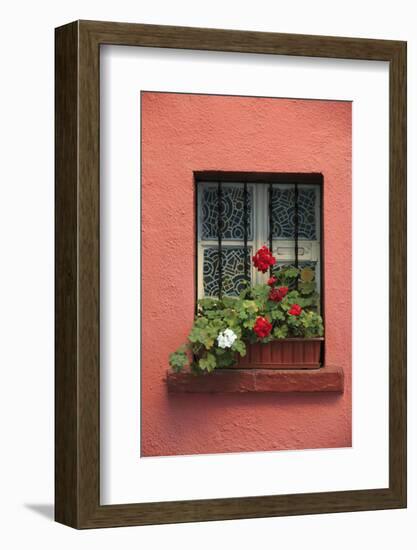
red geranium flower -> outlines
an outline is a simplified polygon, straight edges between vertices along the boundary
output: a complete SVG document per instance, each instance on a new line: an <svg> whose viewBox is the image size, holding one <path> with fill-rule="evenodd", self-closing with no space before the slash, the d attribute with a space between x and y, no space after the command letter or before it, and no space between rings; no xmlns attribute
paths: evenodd
<svg viewBox="0 0 417 550"><path fill-rule="evenodd" d="M288 287L279 287L278 289L276 288L271 289L269 293L269 299L273 301L280 302L285 296L288 292Z"/></svg>
<svg viewBox="0 0 417 550"><path fill-rule="evenodd" d="M283 298L284 297L285 297L289 290L289 288L284 286L283 287L279 287L279 289L278 289L280 292Z"/></svg>
<svg viewBox="0 0 417 550"><path fill-rule="evenodd" d="M273 276L268 279L267 284L272 287L276 284L277 280L277 278Z"/></svg>
<svg viewBox="0 0 417 550"><path fill-rule="evenodd" d="M291 315L298 316L301 314L302 310L301 306L300 306L297 304L293 304L293 305L289 311L287 312Z"/></svg>
<svg viewBox="0 0 417 550"><path fill-rule="evenodd" d="M270 290L269 295L269 300L277 302L279 302L281 301L283 297L279 289L274 288Z"/></svg>
<svg viewBox="0 0 417 550"><path fill-rule="evenodd" d="M254 266L260 271L264 273L269 269L269 267L275 264L276 260L269 249L265 245L260 248L252 258Z"/></svg>
<svg viewBox="0 0 417 550"><path fill-rule="evenodd" d="M267 337L270 333L272 329L272 325L266 318L262 317L258 317L253 328L254 331L259 338L263 338Z"/></svg>

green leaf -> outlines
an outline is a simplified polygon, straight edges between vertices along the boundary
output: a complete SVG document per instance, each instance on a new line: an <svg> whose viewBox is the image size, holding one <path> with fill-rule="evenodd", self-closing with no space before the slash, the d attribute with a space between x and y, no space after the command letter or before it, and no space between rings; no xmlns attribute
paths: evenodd
<svg viewBox="0 0 417 550"><path fill-rule="evenodd" d="M253 327L255 323L255 318L251 318L246 320L242 323L244 328L249 329L253 329Z"/></svg>
<svg viewBox="0 0 417 550"><path fill-rule="evenodd" d="M301 282L303 283L299 283L298 288L301 294L306 295L310 294L315 291L316 286L315 282Z"/></svg>
<svg viewBox="0 0 417 550"><path fill-rule="evenodd" d="M285 319L285 315L283 311L280 309L275 309L270 312L271 319L274 321L280 320L281 321Z"/></svg>
<svg viewBox="0 0 417 550"><path fill-rule="evenodd" d="M315 272L314 268L310 267L306 267L302 268L300 272L300 280L303 282L310 282L314 280L315 278Z"/></svg>
<svg viewBox="0 0 417 550"><path fill-rule="evenodd" d="M231 353L230 351L227 351L224 355L217 357L217 366L218 368L222 368L229 367L235 364L237 360L236 355L235 353Z"/></svg>
<svg viewBox="0 0 417 550"><path fill-rule="evenodd" d="M244 300L243 302L243 306L245 310L246 310L250 313L256 313L258 310L258 308L253 300Z"/></svg>
<svg viewBox="0 0 417 550"><path fill-rule="evenodd" d="M288 315L287 322L289 326L297 326L300 324L300 320L299 320L298 316L292 315Z"/></svg>
<svg viewBox="0 0 417 550"><path fill-rule="evenodd" d="M290 267L287 269L285 269L284 273L286 277L291 278L297 278L299 275L299 269L298 269L294 267Z"/></svg>
<svg viewBox="0 0 417 550"><path fill-rule="evenodd" d="M275 328L273 332L273 336L278 339L286 338L288 334L288 328L286 325L282 325L280 326Z"/></svg>
<svg viewBox="0 0 417 550"><path fill-rule="evenodd" d="M245 343L241 340L237 339L232 346L232 348L233 350L238 352L242 357L246 355L246 347Z"/></svg>
<svg viewBox="0 0 417 550"><path fill-rule="evenodd" d="M199 300L198 299L198 304L201 309L205 311L205 310L218 309L219 305L221 305L217 299L211 298L203 298Z"/></svg>
<svg viewBox="0 0 417 550"><path fill-rule="evenodd" d="M175 372L180 372L188 363L188 358L185 351L185 346L183 345L175 352L170 354L169 359L169 363L172 368Z"/></svg>
<svg viewBox="0 0 417 550"><path fill-rule="evenodd" d="M226 296L222 298L222 300L223 306L226 308L235 308L237 303L239 299L235 297L230 297Z"/></svg>
<svg viewBox="0 0 417 550"><path fill-rule="evenodd" d="M313 337L322 336L324 331L323 330L323 324L321 316L317 313L312 311L306 312L304 311L301 316L301 322L305 330L305 337Z"/></svg>
<svg viewBox="0 0 417 550"><path fill-rule="evenodd" d="M203 371L212 372L216 367L216 359L214 355L210 353L207 353L205 357L200 358L198 364L199 368Z"/></svg>

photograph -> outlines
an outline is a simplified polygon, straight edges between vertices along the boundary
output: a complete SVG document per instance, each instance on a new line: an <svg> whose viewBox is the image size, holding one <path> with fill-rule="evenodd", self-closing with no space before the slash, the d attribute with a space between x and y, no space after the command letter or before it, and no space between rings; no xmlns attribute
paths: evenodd
<svg viewBox="0 0 417 550"><path fill-rule="evenodd" d="M352 446L352 101L141 91L141 180L141 299L141 434L140 451L141 457L336 448Z"/></svg>

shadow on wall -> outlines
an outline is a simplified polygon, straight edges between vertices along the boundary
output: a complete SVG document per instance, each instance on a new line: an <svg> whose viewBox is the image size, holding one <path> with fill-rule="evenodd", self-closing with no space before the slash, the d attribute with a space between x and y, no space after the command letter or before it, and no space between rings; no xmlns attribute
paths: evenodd
<svg viewBox="0 0 417 550"><path fill-rule="evenodd" d="M236 399L236 394L218 393L220 394L187 394L189 395L168 393L168 406L173 412L181 409L185 413L188 408L195 410L199 408L207 409L204 405L209 405L211 410L229 408L236 409L236 407L260 407L293 406L295 407L322 404L334 404L343 397L343 394L335 393L328 393L310 394L306 393L297 395L293 394L295 393L262 395L249 393L245 394L239 394L239 403Z"/></svg>
<svg viewBox="0 0 417 550"><path fill-rule="evenodd" d="M25 503L24 507L38 514L51 521L54 521L54 505L52 504L31 504Z"/></svg>

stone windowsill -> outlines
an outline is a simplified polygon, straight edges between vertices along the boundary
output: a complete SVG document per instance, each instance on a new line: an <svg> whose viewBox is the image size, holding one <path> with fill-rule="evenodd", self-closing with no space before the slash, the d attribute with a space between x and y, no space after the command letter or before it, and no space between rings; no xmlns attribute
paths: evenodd
<svg viewBox="0 0 417 550"><path fill-rule="evenodd" d="M344 387L344 378L343 371L340 367L327 366L317 369L295 369L287 370L255 369L220 369L206 375L196 375L188 371L177 373L167 372L167 385L169 393L244 393L253 392L257 393L326 392L334 392L343 393Z"/></svg>

